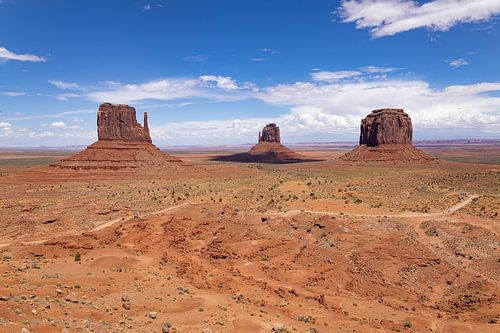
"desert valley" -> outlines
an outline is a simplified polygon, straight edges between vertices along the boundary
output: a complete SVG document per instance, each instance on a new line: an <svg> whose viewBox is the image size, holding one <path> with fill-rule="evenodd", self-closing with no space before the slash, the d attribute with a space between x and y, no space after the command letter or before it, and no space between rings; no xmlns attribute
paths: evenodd
<svg viewBox="0 0 500 333"><path fill-rule="evenodd" d="M145 115L144 127L137 123L135 109L124 105L101 104L98 114L98 141L74 156L65 152L3 151L1 155L0 200L1 223L0 242L0 332L429 332L499 332L500 241L498 220L500 172L498 143L473 146L473 151L491 159L476 164L467 144L422 150L413 147L411 119L401 110L376 110L362 122L360 146L352 151L311 148L295 152L280 144L279 126L268 124L259 135L259 144L246 153L177 151L177 158L162 152L152 144Z"/></svg>
<svg viewBox="0 0 500 333"><path fill-rule="evenodd" d="M500 333L500 0L71 0L0 0L0 333Z"/></svg>

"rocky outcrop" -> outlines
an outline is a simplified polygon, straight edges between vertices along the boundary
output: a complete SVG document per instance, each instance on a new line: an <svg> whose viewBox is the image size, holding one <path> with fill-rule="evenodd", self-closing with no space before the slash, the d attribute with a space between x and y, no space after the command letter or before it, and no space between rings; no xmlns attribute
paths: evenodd
<svg viewBox="0 0 500 333"><path fill-rule="evenodd" d="M281 142L280 137L280 128L274 123L270 123L265 126L262 131L259 132L259 135L258 142L272 142L279 143Z"/></svg>
<svg viewBox="0 0 500 333"><path fill-rule="evenodd" d="M108 103L104 103L99 106L97 117L98 140L118 140L144 142L152 142L150 137L148 123L147 112L144 113L144 126L141 126L136 119L136 109L127 105L115 105Z"/></svg>
<svg viewBox="0 0 500 333"><path fill-rule="evenodd" d="M353 150L340 157L341 160L352 162L382 162L395 163L426 162L436 160L423 151L416 148L412 143L412 138L413 132L411 118L401 109L386 109L375 110L361 121L359 146Z"/></svg>
<svg viewBox="0 0 500 333"><path fill-rule="evenodd" d="M413 132L411 118L401 109L379 109L374 111L361 121L360 136L360 145L366 145L370 147L374 147L384 144L412 144L412 134Z"/></svg>

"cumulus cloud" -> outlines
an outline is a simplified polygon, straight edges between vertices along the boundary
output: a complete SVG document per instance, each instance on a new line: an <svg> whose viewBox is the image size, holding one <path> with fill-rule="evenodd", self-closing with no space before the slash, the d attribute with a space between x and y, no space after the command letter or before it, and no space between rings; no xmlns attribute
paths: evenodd
<svg viewBox="0 0 500 333"><path fill-rule="evenodd" d="M273 105L288 108L288 112L272 117L259 117L244 119L232 119L167 123L163 126L152 125L152 136L163 142L206 143L237 142L254 142L256 133L268 122L276 122L282 129L285 140L292 141L298 137L314 136L331 137L339 135L354 139L358 136L360 120L373 109L387 107L401 107L411 115L416 133L429 133L442 130L470 131L467 133L495 133L500 123L500 98L488 93L500 91L500 82L484 83L469 85L455 85L440 89L434 89L426 82L418 80L371 80L373 81L328 83L320 82L300 82L292 84L283 84L260 89L253 97Z"/></svg>
<svg viewBox="0 0 500 333"><path fill-rule="evenodd" d="M354 82L330 84L317 84L308 82L273 86L259 92L257 97L270 104L290 107L290 113L286 116L286 120L294 124L292 128L299 128L325 131L329 133L340 132L356 132L361 118L365 116L371 109L387 107L400 107L405 109L412 117L415 127L420 130L429 129L466 129L475 128L492 132L498 127L500 120L500 98L488 94L489 92L500 91L500 83L496 82L469 85L451 86L441 89L432 89L427 82L416 80L375 80L364 82Z"/></svg>
<svg viewBox="0 0 500 333"><path fill-rule="evenodd" d="M496 0L433 0L420 4L416 1L410 0L343 0L340 7L337 11L344 23L355 23L357 29L369 29L372 36L376 38L388 36L418 28L427 28L437 31L446 31L458 24L484 21L500 14L500 1Z"/></svg>
<svg viewBox="0 0 500 333"><path fill-rule="evenodd" d="M80 90L81 88L77 83L71 82L65 82L57 80L49 80L48 82L53 85L60 89L65 90Z"/></svg>
<svg viewBox="0 0 500 333"><path fill-rule="evenodd" d="M29 54L17 54L11 51L10 51L4 47L0 47L0 59L11 60L19 61L24 62L43 62L47 60L45 57Z"/></svg>
<svg viewBox="0 0 500 333"><path fill-rule="evenodd" d="M108 82L105 86L93 91L87 92L84 96L94 101L102 102L106 101L114 103L130 103L142 100L150 99L161 100L177 100L191 98L198 98L216 100L228 100L241 99L248 95L247 90L253 89L254 85L247 83L239 84L230 77L214 75L204 75L197 78L169 78L161 79L139 84L125 84L114 82Z"/></svg>
<svg viewBox="0 0 500 333"><path fill-rule="evenodd" d="M252 142L259 129L268 122L276 122L282 127L288 138L320 135L324 137L343 135L354 139L358 134L360 120L373 109L387 107L404 108L412 117L416 133L452 130L456 133L496 133L500 122L500 82L483 82L465 85L452 85L438 89L423 80L394 78L390 74L400 69L390 67L365 66L354 70L338 72L317 71L312 73L310 82L300 82L259 87L250 83L241 83L225 76L209 75L192 78L169 78L134 84L108 82L97 90L83 92L81 96L97 102L109 101L116 103L141 103L140 109L171 107L180 108L193 103L207 103L248 99L260 100L281 110L281 114L268 117L264 115L245 119L219 119L215 113L212 120L203 121L171 122L162 126L151 123L153 137L164 142L173 139L187 143L192 142L202 143L232 140ZM95 109L91 109L37 116L59 120L61 116L95 113ZM56 136L70 131L70 126L65 124L56 131ZM151 104L151 100L172 101L167 104ZM55 120L52 125L60 122Z"/></svg>
<svg viewBox="0 0 500 333"><path fill-rule="evenodd" d="M55 121L50 124L51 127L57 128L66 127L66 123L62 121Z"/></svg>
<svg viewBox="0 0 500 333"><path fill-rule="evenodd" d="M462 58L458 58L460 59L454 59L456 60L449 61L449 66L453 68L458 68L464 66L469 65L469 62Z"/></svg>
<svg viewBox="0 0 500 333"><path fill-rule="evenodd" d="M0 137L6 137L12 134L13 130L12 125L10 122L6 122L0 121Z"/></svg>

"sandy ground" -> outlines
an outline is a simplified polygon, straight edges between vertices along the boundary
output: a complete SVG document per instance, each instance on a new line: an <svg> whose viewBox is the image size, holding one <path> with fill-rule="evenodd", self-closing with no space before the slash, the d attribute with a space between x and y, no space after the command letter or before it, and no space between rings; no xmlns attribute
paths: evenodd
<svg viewBox="0 0 500 333"><path fill-rule="evenodd" d="M22 327L32 332L163 332L231 332L500 332L499 281L500 277L499 198L500 178L498 165L442 162L434 165L350 165L335 160L341 153L333 151L303 151L304 155L326 161L288 165L243 164L209 161L215 153L184 153L177 156L196 166L196 172L172 175L105 174L51 175L42 169L33 168L32 162L1 165L0 190L0 332L21 332Z"/></svg>

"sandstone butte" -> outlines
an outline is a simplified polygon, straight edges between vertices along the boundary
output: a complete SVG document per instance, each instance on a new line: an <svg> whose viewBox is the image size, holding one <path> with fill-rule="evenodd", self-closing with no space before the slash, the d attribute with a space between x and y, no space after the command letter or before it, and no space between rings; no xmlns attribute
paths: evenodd
<svg viewBox="0 0 500 333"><path fill-rule="evenodd" d="M259 132L258 143L245 153L241 153L224 156L216 156L213 160L222 161L244 162L265 163L287 163L310 162L315 161L295 152L281 144L280 129L275 123L269 123Z"/></svg>
<svg viewBox="0 0 500 333"><path fill-rule="evenodd" d="M145 168L152 170L170 169L186 166L181 160L160 151L152 142L149 130L147 112L144 113L144 126L137 122L135 108L127 105L104 103L99 106L97 117L97 125L98 141L92 144L82 151L68 158L62 160L57 164L50 167L61 169L84 170L113 170Z"/></svg>
<svg viewBox="0 0 500 333"><path fill-rule="evenodd" d="M416 148L412 143L413 129L411 119L402 109L396 109L386 108L373 111L361 121L360 132L359 146L353 150L340 157L341 160L355 162L388 162L392 163L405 162L427 162L436 160L424 152Z"/></svg>

